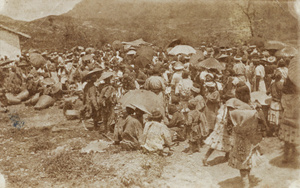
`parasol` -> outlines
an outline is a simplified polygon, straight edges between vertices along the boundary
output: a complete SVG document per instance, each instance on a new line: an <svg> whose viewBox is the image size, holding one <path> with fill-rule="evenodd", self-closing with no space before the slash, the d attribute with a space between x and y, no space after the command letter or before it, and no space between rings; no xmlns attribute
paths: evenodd
<svg viewBox="0 0 300 188"><path fill-rule="evenodd" d="M178 45L173 48L172 49L169 53L171 55L185 54L187 55L192 54L196 54L196 50L192 47L188 45Z"/></svg>
<svg viewBox="0 0 300 188"><path fill-rule="evenodd" d="M256 100L262 105L270 105L265 101L270 101L268 100L272 97L270 96L268 96L265 92L259 91L254 91L256 92L252 92L250 95L252 103L253 102L257 101Z"/></svg>
<svg viewBox="0 0 300 188"><path fill-rule="evenodd" d="M181 44L181 40L179 39L176 39L172 40L169 44L168 42L168 46L167 44L165 48L166 49L171 47L172 48L176 46L176 45L180 45Z"/></svg>
<svg viewBox="0 0 300 188"><path fill-rule="evenodd" d="M89 47L85 49L85 53L86 52L94 53L96 51L95 48Z"/></svg>
<svg viewBox="0 0 300 188"><path fill-rule="evenodd" d="M144 46L140 47L138 50L137 48L136 54L139 56L144 57L149 60L153 60L152 59L155 54L155 53L152 47L148 46Z"/></svg>
<svg viewBox="0 0 300 188"><path fill-rule="evenodd" d="M39 68L48 62L46 60L41 54L37 53L30 53L29 57L30 61L30 62L34 67Z"/></svg>
<svg viewBox="0 0 300 188"><path fill-rule="evenodd" d="M200 62L195 64L194 66L199 69L201 67L208 69L216 69L220 71L221 70L225 70L225 68L219 61L214 58L211 57L211 58L206 59Z"/></svg>
<svg viewBox="0 0 300 188"><path fill-rule="evenodd" d="M159 109L162 114L165 115L163 98L151 91L145 90L131 90L125 94L120 100L119 102L121 103L123 107L126 107L126 105L141 106L145 108L148 112L151 112L152 110Z"/></svg>
<svg viewBox="0 0 300 188"><path fill-rule="evenodd" d="M142 56L138 56L134 61L135 62L135 66L139 68L143 68L147 66L145 65L151 64L152 61Z"/></svg>
<svg viewBox="0 0 300 188"><path fill-rule="evenodd" d="M193 54L190 59L190 63L194 65L195 64L199 62L200 61L204 60L204 56L202 51L198 50L196 50L196 54Z"/></svg>
<svg viewBox="0 0 300 188"><path fill-rule="evenodd" d="M256 47L261 48L263 48L265 44L264 43L264 39L260 37L254 37L250 39L249 44L252 45L256 45Z"/></svg>
<svg viewBox="0 0 300 188"><path fill-rule="evenodd" d="M288 76L289 78L292 82L293 83L299 88L300 88L300 73L299 75L300 69L300 63L299 65L300 61L299 60L300 56L298 55L297 55L290 61L288 69Z"/></svg>
<svg viewBox="0 0 300 188"><path fill-rule="evenodd" d="M292 57L298 54L298 50L295 48L291 46L288 46L280 50L275 53L275 56L280 57Z"/></svg>
<svg viewBox="0 0 300 188"><path fill-rule="evenodd" d="M123 45L121 41L117 40L116 40L112 43L112 47L116 50L119 50L123 48Z"/></svg>
<svg viewBox="0 0 300 188"><path fill-rule="evenodd" d="M51 78L46 78L42 80L42 83L45 85L54 85L55 84L55 80L54 80Z"/></svg>
<svg viewBox="0 0 300 188"><path fill-rule="evenodd" d="M276 41L267 41L265 44L265 49L270 50L280 50L286 47L286 44L282 43L284 42Z"/></svg>

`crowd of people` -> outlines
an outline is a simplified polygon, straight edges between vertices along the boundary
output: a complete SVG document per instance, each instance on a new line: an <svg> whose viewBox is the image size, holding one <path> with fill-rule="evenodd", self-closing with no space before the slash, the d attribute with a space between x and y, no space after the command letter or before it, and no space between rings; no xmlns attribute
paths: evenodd
<svg viewBox="0 0 300 188"><path fill-rule="evenodd" d="M184 54L170 55L167 51L160 48L153 48L154 54L143 58L142 62L139 54L135 53L137 47L124 50L124 48L116 49L108 44L101 49L91 49L75 48L70 51L40 53L47 62L37 67L32 65L28 54L24 53L20 58L7 64L0 69L2 76L0 82L2 105L7 105L6 93L18 94L24 90L29 91L28 102L37 94L50 96L58 102L62 100L65 95L79 97L70 104L65 104L64 109L75 109L79 111L81 120L93 119L94 129L106 135L113 134L114 143L127 150L141 150L145 152L156 152L162 155L171 155L173 146L181 142L187 141L190 145L182 151L191 154L197 152L206 144L209 148L203 159L203 165L208 166L207 160L214 150L223 151L230 166L239 170L245 187L249 187L249 175L251 168L255 166L262 154L259 144L263 137L272 136L278 136L280 140L284 141L284 163L292 161L295 155L296 145L299 141L299 125L292 120L297 119L297 107L299 103L298 89L288 76L288 67L292 57L275 57L273 51L245 43L238 47L217 47L210 44L203 43L196 53L200 58L192 62L193 54ZM139 104L139 98L130 104L124 105L120 104L120 99L131 90L147 90L156 94L161 100L164 111L145 106ZM221 64L220 68L212 68L208 66L198 66L202 60L209 61L208 65L215 63ZM261 92L260 98L252 96L253 92Z"/></svg>

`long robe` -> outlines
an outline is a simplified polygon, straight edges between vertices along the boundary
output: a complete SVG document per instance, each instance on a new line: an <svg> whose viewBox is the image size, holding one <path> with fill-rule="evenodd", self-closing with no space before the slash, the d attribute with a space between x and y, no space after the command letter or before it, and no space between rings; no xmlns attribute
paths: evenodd
<svg viewBox="0 0 300 188"><path fill-rule="evenodd" d="M215 92L210 92L206 94L206 98L207 102L206 101L205 115L207 119L208 123L208 126L210 130L213 130L215 125L216 120L217 112L219 108L220 99L220 95L218 91L213 91Z"/></svg>

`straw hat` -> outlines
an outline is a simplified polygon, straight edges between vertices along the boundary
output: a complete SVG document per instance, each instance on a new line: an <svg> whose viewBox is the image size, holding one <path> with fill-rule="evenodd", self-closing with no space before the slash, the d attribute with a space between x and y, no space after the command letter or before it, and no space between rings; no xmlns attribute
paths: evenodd
<svg viewBox="0 0 300 188"><path fill-rule="evenodd" d="M275 56L271 56L267 58L267 60L269 63L273 63L276 62L276 57Z"/></svg>
<svg viewBox="0 0 300 188"><path fill-rule="evenodd" d="M196 93L200 93L200 89L198 88L193 86L191 89L192 91Z"/></svg>
<svg viewBox="0 0 300 188"><path fill-rule="evenodd" d="M99 68L96 68L86 74L84 77L84 81L85 80L91 77L92 75L101 73L103 70Z"/></svg>
<svg viewBox="0 0 300 188"><path fill-rule="evenodd" d="M242 57L238 56L239 57L235 56L234 59L236 61L241 61L242 59Z"/></svg>
<svg viewBox="0 0 300 188"><path fill-rule="evenodd" d="M216 87L216 83L212 82L206 82L205 85L207 87Z"/></svg>
<svg viewBox="0 0 300 188"><path fill-rule="evenodd" d="M149 118L154 119L161 119L162 117L162 116L161 112L157 109L151 111L151 115L149 115Z"/></svg>
<svg viewBox="0 0 300 188"><path fill-rule="evenodd" d="M181 62L177 61L174 66L173 69L176 70L183 70L184 68L183 64Z"/></svg>
<svg viewBox="0 0 300 188"><path fill-rule="evenodd" d="M112 72L106 72L102 73L102 74L99 80L104 80L110 78L114 76L114 73Z"/></svg>

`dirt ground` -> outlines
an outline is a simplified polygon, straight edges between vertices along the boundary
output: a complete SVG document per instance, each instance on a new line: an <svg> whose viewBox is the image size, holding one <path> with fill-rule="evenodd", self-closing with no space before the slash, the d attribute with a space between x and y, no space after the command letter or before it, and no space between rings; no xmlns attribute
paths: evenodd
<svg viewBox="0 0 300 188"><path fill-rule="evenodd" d="M62 110L55 106L38 112L31 107L27 107L22 104L9 107L10 113L0 113L0 171L4 176L8 187L28 188L33 187L156 187L180 188L185 187L240 188L241 184L239 176L239 171L228 166L224 159L224 152L214 152L209 159L210 166L204 167L201 160L209 147L205 146L199 152L191 155L181 152L187 145L185 142L173 147L174 153L170 156L164 157L153 154L145 154L140 151L123 151L117 146L111 146L102 152L83 152L90 143L102 143L107 144L112 143L109 139L94 131L86 131L78 120L68 120L62 115ZM274 137L263 139L261 144L265 159L265 162L251 171L251 187L273 188L300 187L300 167L298 162L282 165L282 143ZM15 128L10 118L12 113L17 114L24 123L22 128Z"/></svg>

